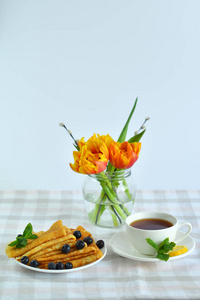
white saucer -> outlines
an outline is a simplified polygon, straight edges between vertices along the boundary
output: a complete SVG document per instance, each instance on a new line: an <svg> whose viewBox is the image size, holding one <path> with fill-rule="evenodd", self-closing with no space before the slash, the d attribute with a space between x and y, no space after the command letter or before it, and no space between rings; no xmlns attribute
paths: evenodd
<svg viewBox="0 0 200 300"><path fill-rule="evenodd" d="M112 250L119 255L132 260L142 261L151 262L155 262L162 261L156 258L152 257L151 257L138 253L130 244L126 236L126 232L125 231L121 231L115 234L114 234L110 240L110 245ZM172 257L169 258L169 261L174 260L181 258L182 258L188 255L194 250L195 246L195 240L189 235L183 240L178 244L183 245L185 245L188 249L188 251L184 254ZM177 236L177 238L179 238L185 234L181 231L178 231Z"/></svg>
<svg viewBox="0 0 200 300"><path fill-rule="evenodd" d="M58 270L54 270L44 269L36 268L23 264L15 259L13 257L13 261L17 264L22 267L30 270L33 271L45 273L54 273L52 274L66 273L78 271L91 267L100 262L105 256L107 252L107 248L105 244L104 243L104 247L100 249L102 250L103 256L99 259L93 262L83 266L75 268L69 269ZM95 241L99 240L95 238L94 238Z"/></svg>

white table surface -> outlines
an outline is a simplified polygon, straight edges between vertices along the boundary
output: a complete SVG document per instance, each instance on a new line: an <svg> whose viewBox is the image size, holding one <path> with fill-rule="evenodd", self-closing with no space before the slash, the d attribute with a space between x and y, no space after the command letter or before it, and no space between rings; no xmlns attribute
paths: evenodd
<svg viewBox="0 0 200 300"><path fill-rule="evenodd" d="M181 221L190 221L193 228L191 234L197 245L190 255L176 260L166 262L160 261L153 263L130 260L114 253L110 247L109 241L113 234L124 229L123 227L116 229L107 229L94 226L88 222L81 191L0 191L0 300L20 299L114 299L200 299L200 191L172 190L174 191L138 191L133 211L156 210L172 213ZM6 256L4 250L6 243L11 241L17 234L21 233L26 225L31 222L35 231L46 230L52 223L61 218L65 226L72 227L81 225L106 242L108 250L106 257L100 262L92 267L75 272L55 275L31 271L19 266Z"/></svg>

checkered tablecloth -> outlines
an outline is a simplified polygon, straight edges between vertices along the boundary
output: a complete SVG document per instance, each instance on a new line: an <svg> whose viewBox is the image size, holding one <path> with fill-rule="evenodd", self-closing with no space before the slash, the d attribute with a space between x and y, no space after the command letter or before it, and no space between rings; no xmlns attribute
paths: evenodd
<svg viewBox="0 0 200 300"><path fill-rule="evenodd" d="M109 246L109 241L113 234L122 229L108 229L96 227L89 223L86 216L84 203L81 192L59 191L0 191L0 300L19 299L88 299L114 299L200 299L200 191L184 191L138 191L134 211L157 210L168 212L175 215L181 221L190 221L193 227L191 235L195 240L196 246L193 252L189 255L180 259L166 262L159 261L154 263L136 261L121 257L114 253ZM81 224L95 235L104 240L108 249L106 257L99 263L90 268L75 272L56 275L36 272L25 269L15 263L5 255L4 250L6 243L11 241L17 234L22 232L25 226L31 221L35 231L46 230L52 223L60 218L69 227L75 227Z"/></svg>

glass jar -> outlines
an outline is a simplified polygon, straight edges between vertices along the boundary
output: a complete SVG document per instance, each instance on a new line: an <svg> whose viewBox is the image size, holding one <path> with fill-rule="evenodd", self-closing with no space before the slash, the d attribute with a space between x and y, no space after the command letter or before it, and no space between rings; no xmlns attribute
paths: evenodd
<svg viewBox="0 0 200 300"><path fill-rule="evenodd" d="M118 227L124 225L126 217L130 215L132 211L135 199L136 193L136 185L131 172L131 168L126 170L122 170L111 172L102 172L98 174L92 175L87 175L82 188L83 196L85 200L87 214L91 223L101 227Z"/></svg>

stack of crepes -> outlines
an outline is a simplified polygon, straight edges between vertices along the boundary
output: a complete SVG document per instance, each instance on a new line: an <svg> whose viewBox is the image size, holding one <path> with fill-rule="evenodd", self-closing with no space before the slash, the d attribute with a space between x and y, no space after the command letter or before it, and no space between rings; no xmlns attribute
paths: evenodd
<svg viewBox="0 0 200 300"><path fill-rule="evenodd" d="M89 235L92 239L93 238L90 232L86 231L82 226L79 226L75 229L71 229L66 226L63 226L62 220L58 220L46 232L42 231L36 233L38 237L34 240L29 240L26 246L22 248L19 248L7 246L6 253L9 258L14 258L20 262L23 256L27 256L29 259L29 264L31 260L37 260L39 263L39 268L48 269L48 263L51 262L58 263L56 262L61 262L64 264L70 261L73 265L73 269L93 262L97 260L103 256L102 251L96 246L94 238L92 244L88 245L86 243L83 249L77 251L76 244L78 240L82 240ZM66 254L62 254L62 247L67 243L70 247L70 252ZM82 235L80 239L78 239L72 234L76 230L80 231Z"/></svg>

